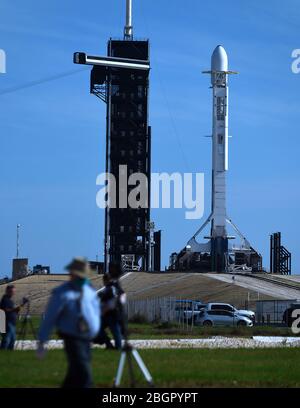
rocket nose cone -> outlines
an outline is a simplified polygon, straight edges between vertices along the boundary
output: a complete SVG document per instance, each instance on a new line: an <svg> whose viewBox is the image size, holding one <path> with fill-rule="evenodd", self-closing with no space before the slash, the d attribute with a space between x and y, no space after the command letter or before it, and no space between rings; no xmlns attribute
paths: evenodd
<svg viewBox="0 0 300 408"><path fill-rule="evenodd" d="M228 59L227 54L224 48L220 45L218 45L213 52L211 59L211 70L214 71L228 71Z"/></svg>

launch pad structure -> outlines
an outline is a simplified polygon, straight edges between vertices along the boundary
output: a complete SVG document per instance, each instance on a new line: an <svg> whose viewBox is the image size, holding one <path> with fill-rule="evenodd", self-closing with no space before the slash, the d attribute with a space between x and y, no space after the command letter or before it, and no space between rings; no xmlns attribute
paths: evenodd
<svg viewBox="0 0 300 408"><path fill-rule="evenodd" d="M202 72L211 76L211 83L213 104L212 139L212 180L211 203L211 212L207 219L191 238L185 247L179 254L173 253L170 258L170 269L177 270L196 270L206 272L211 271L215 272L258 271L262 270L262 257L250 244L237 227L227 215L226 196L227 191L226 178L228 167L228 107L229 103L228 94L228 75L238 73L228 70L228 58L225 49L220 45L215 48L211 58L211 70ZM229 223L241 239L241 245L237 246L230 245L230 241L236 238L228 234L227 226ZM210 235L205 237L208 241L204 243L198 243L195 238L204 230L207 225L210 225Z"/></svg>
<svg viewBox="0 0 300 408"><path fill-rule="evenodd" d="M118 187L121 176L127 177L134 173L141 173L145 175L148 181L148 203L138 208L130 208L127 202L122 204L118 188L116 196L117 208L105 207L104 258L104 272L109 271L109 263L121 264L124 270L152 270L160 267L160 231L154 232L154 226L150 218L151 151L151 128L149 124L149 76L150 68L148 40L135 40L133 36L132 15L132 0L126 0L126 24L124 30L124 38L121 40L109 39L107 49L107 57L88 56L83 53L74 53L74 63L92 65L90 88L90 93L100 98L106 105L106 173L112 174L115 178ZM128 186L128 195L135 186ZM153 240L157 236L157 243ZM120 167L122 173L120 177Z"/></svg>

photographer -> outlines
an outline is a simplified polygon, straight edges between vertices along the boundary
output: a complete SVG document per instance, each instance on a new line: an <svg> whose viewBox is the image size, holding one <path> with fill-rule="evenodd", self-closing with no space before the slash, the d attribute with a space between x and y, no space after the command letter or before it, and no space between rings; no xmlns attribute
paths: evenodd
<svg viewBox="0 0 300 408"><path fill-rule="evenodd" d="M0 305L0 309L4 310L6 319L6 333L2 334L1 349L13 350L16 338L16 328L17 316L21 309L28 301L25 297L23 300L23 303L16 307L13 299L15 295L16 290L14 285L7 285L5 294L2 298Z"/></svg>
<svg viewBox="0 0 300 408"><path fill-rule="evenodd" d="M110 275L104 274L103 279L104 287L97 293L101 301L102 321L101 329L97 338L93 340L96 343L101 344L105 343L107 348L109 349L113 348L105 329L109 328L114 338L115 348L119 350L122 348L122 319L121 312L119 306L119 302L120 296L124 295L124 292L117 281L112 280Z"/></svg>

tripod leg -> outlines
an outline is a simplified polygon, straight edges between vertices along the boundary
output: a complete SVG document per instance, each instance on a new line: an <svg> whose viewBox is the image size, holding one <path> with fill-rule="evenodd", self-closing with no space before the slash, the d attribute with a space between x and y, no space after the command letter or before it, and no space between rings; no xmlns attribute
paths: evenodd
<svg viewBox="0 0 300 408"><path fill-rule="evenodd" d="M153 385L153 381L152 377L150 373L136 349L132 349L132 354L136 361L146 380L149 384Z"/></svg>
<svg viewBox="0 0 300 408"><path fill-rule="evenodd" d="M22 319L20 322L20 329L18 333L18 334L20 337L22 339L24 335L25 323L24 319L23 321Z"/></svg>
<svg viewBox="0 0 300 408"><path fill-rule="evenodd" d="M33 325L33 323L31 319L29 320L31 332L33 336L34 340L37 340L37 335Z"/></svg>
<svg viewBox="0 0 300 408"><path fill-rule="evenodd" d="M131 388L135 388L136 382L135 384L134 372L133 368L132 355L130 351L128 350L126 354L127 355L128 367L129 372L130 384Z"/></svg>
<svg viewBox="0 0 300 408"><path fill-rule="evenodd" d="M21 341L22 335L22 326L19 327L21 328L17 330L17 340L18 340L20 345L20 349L22 349L20 339Z"/></svg>
<svg viewBox="0 0 300 408"><path fill-rule="evenodd" d="M24 345L23 341L25 340L26 332L26 322L24 319L21 323L21 327L19 333L19 338L21 342L20 345L20 349L23 349Z"/></svg>
<svg viewBox="0 0 300 408"><path fill-rule="evenodd" d="M26 319L24 326L24 338L23 347L25 347L25 344L27 343L25 343L27 335L28 323Z"/></svg>
<svg viewBox="0 0 300 408"><path fill-rule="evenodd" d="M124 351L122 351L120 359L118 368L116 377L114 383L114 387L119 387L121 382L122 376L124 369L126 358L126 352Z"/></svg>

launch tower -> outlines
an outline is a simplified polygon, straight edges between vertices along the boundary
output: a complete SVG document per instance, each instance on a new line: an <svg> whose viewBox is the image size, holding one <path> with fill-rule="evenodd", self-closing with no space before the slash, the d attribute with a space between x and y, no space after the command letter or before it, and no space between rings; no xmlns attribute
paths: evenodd
<svg viewBox="0 0 300 408"><path fill-rule="evenodd" d="M124 38L121 40L109 39L107 49L107 57L95 57L80 53L74 53L74 63L93 65L91 76L90 92L106 103L107 110L106 121L106 172L114 175L117 187L116 208L105 208L105 239L104 270L108 271L108 263L121 263L126 270L151 270L151 255L154 245L151 239L153 235L153 223L150 223L150 192L151 130L148 119L149 74L150 70L149 55L149 40L134 40L132 22L132 0L126 0L126 24L124 30ZM130 208L128 203L120 202L119 191L119 184L121 176L128 177L133 173L143 173L148 179L148 203L147 208ZM127 197L135 186L127 186Z"/></svg>

